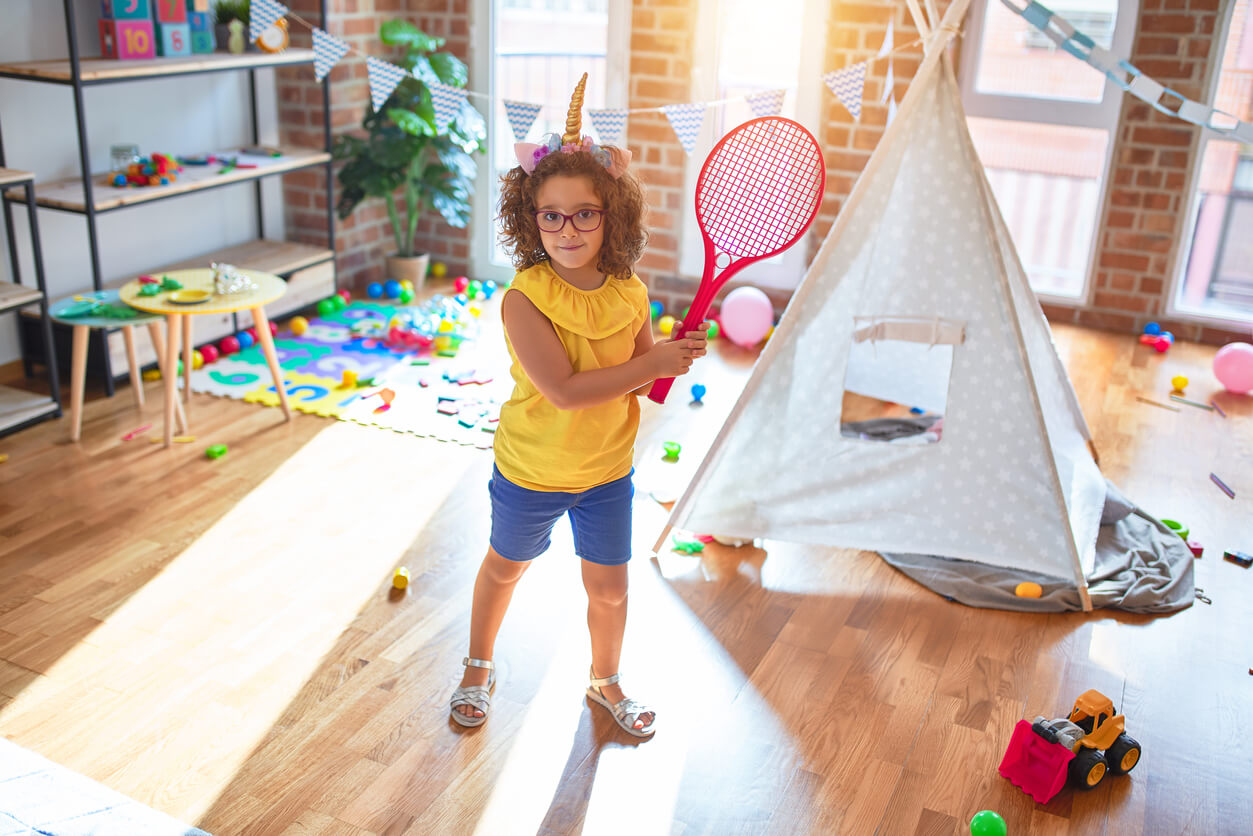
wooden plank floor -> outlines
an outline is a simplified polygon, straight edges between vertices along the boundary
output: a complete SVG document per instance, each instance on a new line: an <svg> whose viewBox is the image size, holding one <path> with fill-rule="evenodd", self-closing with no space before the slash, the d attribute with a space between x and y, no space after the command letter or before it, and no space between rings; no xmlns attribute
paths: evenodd
<svg viewBox="0 0 1253 836"><path fill-rule="evenodd" d="M767 542L764 549L709 547L703 557L646 554L666 512L647 495L672 496L695 466L743 382L751 357L725 345L703 365L707 406L690 409L680 387L665 410L648 405L638 454L637 557L631 565L632 603L622 669L629 692L658 706L661 727L654 740L637 746L583 699L588 657L583 596L567 527L519 587L498 644L499 683L489 723L469 734L448 723L446 702L464 656L471 586L488 537L487 453L303 415L284 425L277 411L198 394L191 403L193 444L171 448L119 436L161 414L159 384L148 384L148 408L138 415L127 392L87 403L82 443L69 444L64 419L0 441L0 571L0 734L145 803L217 834L870 834L961 834L977 809L999 810L1015 834L1239 833L1253 820L1252 573L1220 559L1223 547L1253 550L1253 402L1223 394L1228 419L1186 407L1178 414L1136 402L1136 393L1165 400L1173 373L1191 376L1194 398L1212 393L1211 348L1182 344L1160 357L1128 338L1059 327L1056 334L1111 477L1149 511L1186 521L1207 548L1196 579L1213 601L1161 619L1108 612L1041 616L971 609L942 599L891 569L874 554ZM1054 717L1090 686L1111 695L1145 750L1136 772L1040 807L997 775L996 768L1015 721L1041 713ZM391 592L390 574L403 563L415 577L407 595ZM679 464L661 462L661 440L685 444ZM218 441L231 447L225 459L207 461L201 450ZM1236 490L1228 500L1206 478L1213 469Z"/></svg>

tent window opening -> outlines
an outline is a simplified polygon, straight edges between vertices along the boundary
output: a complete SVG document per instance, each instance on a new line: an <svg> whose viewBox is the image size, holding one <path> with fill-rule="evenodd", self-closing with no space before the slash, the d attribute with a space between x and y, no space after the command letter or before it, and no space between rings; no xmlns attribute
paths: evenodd
<svg viewBox="0 0 1253 836"><path fill-rule="evenodd" d="M842 399L840 432L843 437L867 441L912 445L938 443L942 438L954 347L964 340L964 323L936 317L857 317L848 356Z"/></svg>

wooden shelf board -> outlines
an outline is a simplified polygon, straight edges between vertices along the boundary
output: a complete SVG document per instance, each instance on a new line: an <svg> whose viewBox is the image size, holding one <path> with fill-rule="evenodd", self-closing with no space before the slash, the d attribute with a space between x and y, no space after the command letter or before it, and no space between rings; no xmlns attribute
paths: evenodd
<svg viewBox="0 0 1253 836"><path fill-rule="evenodd" d="M23 183L34 180L34 174L30 172L20 170L5 168L0 168L0 187Z"/></svg>
<svg viewBox="0 0 1253 836"><path fill-rule="evenodd" d="M17 307L37 302L42 298L42 294L37 289L9 282L0 282L0 311L5 311Z"/></svg>
<svg viewBox="0 0 1253 836"><path fill-rule="evenodd" d="M6 386L0 386L0 431L1 431L57 410L57 405L49 396L36 394Z"/></svg>
<svg viewBox="0 0 1253 836"><path fill-rule="evenodd" d="M324 163L330 159L330 153L315 149L286 147L280 157L253 156L229 151L229 156L237 157L240 163L253 164L256 168L237 168L219 175L220 165L185 166L175 182L165 186L131 187L118 188L111 185L108 174L93 175L93 193L96 212L100 212L196 192L205 189L255 179ZM86 206L81 177L40 184L36 189L36 203L40 206L85 213ZM25 192L18 189L10 189L5 196L17 203L25 203Z"/></svg>
<svg viewBox="0 0 1253 836"><path fill-rule="evenodd" d="M142 60L122 60L99 58L84 58L80 60L80 77L84 82L93 83L179 75L193 73L292 65L314 62L314 52L310 49L289 49L279 54L247 53L236 55L224 52ZM66 82L72 81L71 62L67 59L0 64L0 73L26 77L35 80Z"/></svg>

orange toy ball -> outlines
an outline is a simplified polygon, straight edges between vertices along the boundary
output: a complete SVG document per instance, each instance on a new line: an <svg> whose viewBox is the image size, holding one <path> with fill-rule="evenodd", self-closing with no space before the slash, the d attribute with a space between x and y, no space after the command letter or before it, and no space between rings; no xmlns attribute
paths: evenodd
<svg viewBox="0 0 1253 836"><path fill-rule="evenodd" d="M1041 585L1034 582L1022 582L1017 585L1015 589L1015 595L1019 597L1028 598L1041 598L1043 591Z"/></svg>

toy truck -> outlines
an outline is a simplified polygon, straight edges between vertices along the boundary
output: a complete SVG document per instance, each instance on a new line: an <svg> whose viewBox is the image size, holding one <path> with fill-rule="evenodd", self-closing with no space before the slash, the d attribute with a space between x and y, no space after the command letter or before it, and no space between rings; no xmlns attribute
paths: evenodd
<svg viewBox="0 0 1253 836"><path fill-rule="evenodd" d="M1068 781L1079 788L1092 789L1099 785L1108 773L1127 774L1140 762L1141 745L1125 733L1125 716L1116 714L1111 700L1097 690L1089 690L1078 697L1068 718L1051 720L1039 717L1029 724L1025 719L1018 722L999 769L1001 775L1028 794L1038 803L1048 803Z"/></svg>

